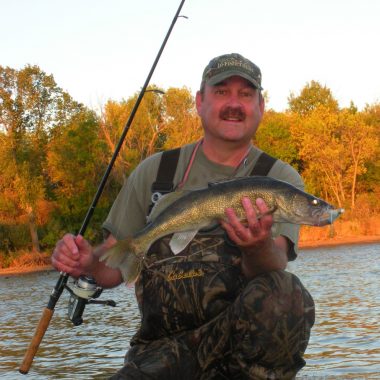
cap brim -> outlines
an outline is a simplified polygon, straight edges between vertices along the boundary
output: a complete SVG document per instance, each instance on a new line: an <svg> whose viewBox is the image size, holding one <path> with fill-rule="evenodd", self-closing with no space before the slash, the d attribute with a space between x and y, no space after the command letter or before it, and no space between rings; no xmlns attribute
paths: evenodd
<svg viewBox="0 0 380 380"><path fill-rule="evenodd" d="M259 83L247 74L238 70L228 70L215 75L207 81L205 83L209 85L213 86L232 76L239 76L247 80L256 88L261 90L263 89Z"/></svg>

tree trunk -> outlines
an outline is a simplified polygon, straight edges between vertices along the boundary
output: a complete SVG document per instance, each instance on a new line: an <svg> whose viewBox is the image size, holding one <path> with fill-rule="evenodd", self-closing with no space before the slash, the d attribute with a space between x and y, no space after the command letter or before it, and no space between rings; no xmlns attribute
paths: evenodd
<svg viewBox="0 0 380 380"><path fill-rule="evenodd" d="M35 221L35 218L34 211L30 211L28 215L29 223L29 228L31 236L32 243L32 247L33 251L37 252L41 252L38 235L37 228Z"/></svg>

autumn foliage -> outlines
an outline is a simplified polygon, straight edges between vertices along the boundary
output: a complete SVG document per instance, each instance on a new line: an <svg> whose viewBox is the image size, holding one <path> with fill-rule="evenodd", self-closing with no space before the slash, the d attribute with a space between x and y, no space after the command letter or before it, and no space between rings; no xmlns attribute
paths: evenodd
<svg viewBox="0 0 380 380"><path fill-rule="evenodd" d="M9 257L21 250L45 251L51 248L59 237L66 231L75 232L79 229L129 116L138 94L119 101L108 100L99 114L76 102L56 84L52 75L48 75L36 66L27 66L20 70L0 66L0 252ZM371 220L380 210L379 132L380 128L380 104L372 104L359 111L353 103L349 108L340 108L331 91L312 80L298 94L289 94L289 108L282 113L267 110L254 142L265 151L289 163L301 172L309 191L347 210L344 218L354 225L359 220ZM147 91L136 115L86 234L88 238L96 241L101 239L101 223L121 185L139 162L155 152L179 146L199 139L203 134L195 108L194 98L188 88L169 88L164 91L153 85Z"/></svg>

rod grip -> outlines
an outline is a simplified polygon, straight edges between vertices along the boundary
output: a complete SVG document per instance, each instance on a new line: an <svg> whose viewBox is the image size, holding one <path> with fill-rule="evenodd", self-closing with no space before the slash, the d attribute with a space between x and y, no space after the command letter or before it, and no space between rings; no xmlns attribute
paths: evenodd
<svg viewBox="0 0 380 380"><path fill-rule="evenodd" d="M44 310L33 337L26 352L22 363L18 371L22 374L26 374L28 373L35 355L37 351L47 329L49 325L54 312L54 309L45 308Z"/></svg>

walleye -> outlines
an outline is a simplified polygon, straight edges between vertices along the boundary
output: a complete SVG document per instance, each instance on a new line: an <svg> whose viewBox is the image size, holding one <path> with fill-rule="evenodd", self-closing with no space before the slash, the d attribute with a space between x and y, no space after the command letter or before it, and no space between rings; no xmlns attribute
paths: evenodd
<svg viewBox="0 0 380 380"><path fill-rule="evenodd" d="M240 219L244 221L245 213L241 202L243 197L249 197L254 205L257 198L261 198L265 201L273 216L274 222L281 223L285 222L317 226L323 226L331 223L345 210L335 209L325 201L303 191L286 182L263 176L249 176L216 183L207 188L191 191L178 191L164 195L153 209L146 226L131 237L118 242L101 256L101 261L105 261L107 266L120 269L124 279L127 283L135 282L140 272L143 259L153 242L164 236L174 233L169 245L175 255L184 249L194 237L199 230L220 223L220 220L225 220L225 209L229 207L233 208Z"/></svg>

